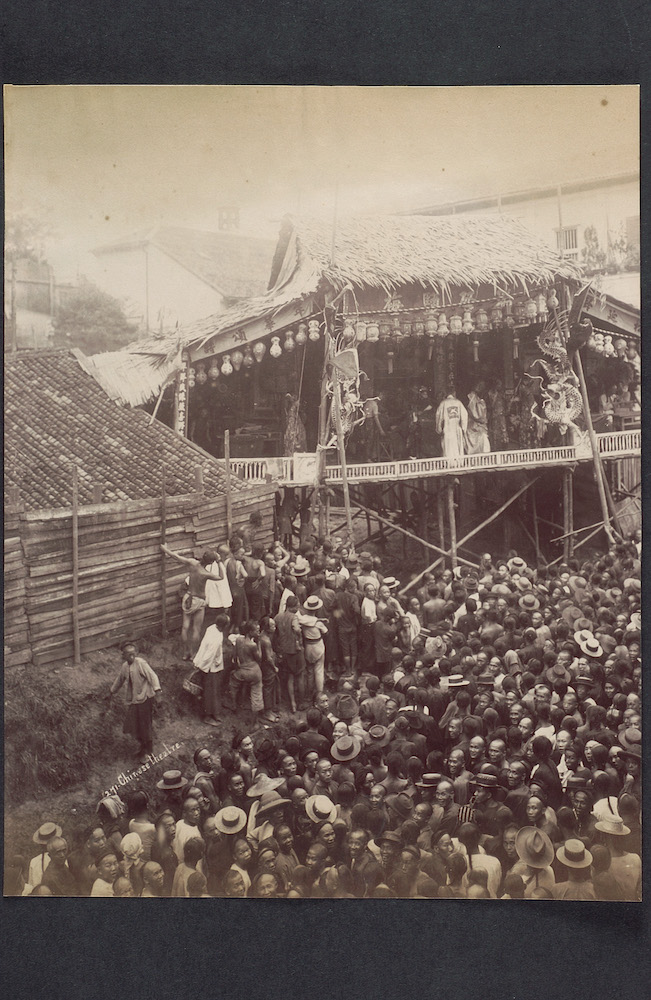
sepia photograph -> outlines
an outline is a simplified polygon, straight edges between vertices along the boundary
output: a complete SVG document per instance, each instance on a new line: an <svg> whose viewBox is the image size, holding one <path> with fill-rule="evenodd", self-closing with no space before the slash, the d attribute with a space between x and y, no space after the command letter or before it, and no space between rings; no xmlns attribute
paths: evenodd
<svg viewBox="0 0 651 1000"><path fill-rule="evenodd" d="M5 171L4 406L4 896L487 900L642 901L640 90L630 86L8 86L4 87Z"/></svg>

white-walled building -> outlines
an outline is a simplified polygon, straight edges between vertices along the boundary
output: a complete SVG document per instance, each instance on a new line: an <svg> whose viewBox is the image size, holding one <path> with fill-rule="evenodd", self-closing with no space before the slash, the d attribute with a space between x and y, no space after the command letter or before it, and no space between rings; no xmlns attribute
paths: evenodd
<svg viewBox="0 0 651 1000"><path fill-rule="evenodd" d="M267 288L275 241L243 235L236 231L206 232L178 227L162 227L93 249L96 260L93 277L99 286L125 304L128 315L137 322L143 335L190 323L208 315L216 314L239 298L261 294Z"/></svg>
<svg viewBox="0 0 651 1000"><path fill-rule="evenodd" d="M640 188L638 171L624 174L588 179L418 208L407 214L429 215L471 214L475 215L504 214L518 219L565 257L573 259L585 265L588 272L600 273L600 289L639 307Z"/></svg>

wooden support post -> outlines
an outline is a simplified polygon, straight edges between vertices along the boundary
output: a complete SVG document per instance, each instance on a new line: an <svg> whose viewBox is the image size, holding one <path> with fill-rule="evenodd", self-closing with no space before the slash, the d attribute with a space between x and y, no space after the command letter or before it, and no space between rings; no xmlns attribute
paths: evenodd
<svg viewBox="0 0 651 1000"><path fill-rule="evenodd" d="M227 538L230 539L232 532L232 506L231 483L230 446L230 433L227 428L224 433L224 456L225 468L226 512Z"/></svg>
<svg viewBox="0 0 651 1000"><path fill-rule="evenodd" d="M421 497L421 501L420 522L419 529L421 537L427 543L428 530L427 515L427 503L426 480L422 479L422 488L424 493ZM427 556L427 549L425 546L425 556Z"/></svg>
<svg viewBox="0 0 651 1000"><path fill-rule="evenodd" d="M568 517L568 483L567 474L568 470L564 468L562 471L562 486L563 508L563 529L564 533L563 546L563 560L567 562L569 555L569 540L568 535L570 531Z"/></svg>
<svg viewBox="0 0 651 1000"><path fill-rule="evenodd" d="M344 437L341 415L341 394L338 371L333 370L333 384L334 388L333 401L339 458L341 473L342 487L348 534L348 543L354 552L354 537L353 532L351 510Z"/></svg>
<svg viewBox="0 0 651 1000"><path fill-rule="evenodd" d="M73 636L74 664L79 665L81 661L79 618L79 524L78 519L79 497L78 468L75 464L72 471L72 527L71 531L72 537L72 616Z"/></svg>
<svg viewBox="0 0 651 1000"><path fill-rule="evenodd" d="M166 586L166 553L161 551L161 588L162 592L161 603L161 632L163 639L167 638L167 622L166 599L167 595ZM166 544L167 491L166 486L166 467L164 463L161 472L161 501L160 524L160 538L162 546Z"/></svg>
<svg viewBox="0 0 651 1000"><path fill-rule="evenodd" d="M453 570L458 565L457 550L457 541L456 518L454 500L454 486L452 481L448 480L446 484L447 496L448 515L450 536L450 553L451 563Z"/></svg>
<svg viewBox="0 0 651 1000"><path fill-rule="evenodd" d="M535 483L540 476L536 476L520 488L503 504L487 518L457 542L457 550L464 546L467 541L486 527L496 519L502 513L531 486Z"/></svg>
<svg viewBox="0 0 651 1000"><path fill-rule="evenodd" d="M571 559L573 555L574 545L574 494L573 490L574 482L574 468L568 468L568 531L569 535L568 542L568 559Z"/></svg>
<svg viewBox="0 0 651 1000"><path fill-rule="evenodd" d="M532 513L535 549L537 562L539 562L541 557L539 534L535 485L532 488Z"/></svg>
<svg viewBox="0 0 651 1000"><path fill-rule="evenodd" d="M404 516L406 513L406 497L405 484L401 481L398 485L400 504L400 508ZM402 551L403 559L406 558L407 552L407 539L405 535L402 535Z"/></svg>
<svg viewBox="0 0 651 1000"><path fill-rule="evenodd" d="M580 352L577 349L574 353L574 365L580 383L584 414L592 451L593 463L597 485L602 516L603 527L609 541L612 545L615 540L611 527L604 484L605 478L600 456L598 443L592 422L589 405L587 390Z"/></svg>
<svg viewBox="0 0 651 1000"><path fill-rule="evenodd" d="M375 511L370 510L372 517L376 519L381 526L386 525L389 529L403 534L414 541L439 554L439 556L447 558L450 555L438 546L428 541L424 540L410 531L397 524L395 524ZM459 557L459 561L475 569L479 569L478 564ZM369 510L359 502L355 504L363 511Z"/></svg>
<svg viewBox="0 0 651 1000"><path fill-rule="evenodd" d="M330 492L326 488L325 495L325 532L327 537L331 536L330 535Z"/></svg>
<svg viewBox="0 0 651 1000"><path fill-rule="evenodd" d="M443 550L445 547L445 508L442 488L442 484L438 484L437 501L437 509L439 538L439 544Z"/></svg>

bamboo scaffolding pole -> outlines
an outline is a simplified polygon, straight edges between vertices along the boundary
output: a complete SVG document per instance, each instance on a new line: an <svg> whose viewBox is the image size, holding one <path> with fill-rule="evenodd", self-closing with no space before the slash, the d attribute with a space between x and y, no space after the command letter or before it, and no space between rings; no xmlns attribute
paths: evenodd
<svg viewBox="0 0 651 1000"><path fill-rule="evenodd" d="M538 522L535 483L532 487L532 514L534 533L533 541L534 541L537 563L540 561L541 553Z"/></svg>
<svg viewBox="0 0 651 1000"><path fill-rule="evenodd" d="M454 484L449 481L446 485L448 514L448 519L450 535L450 554L452 569L456 568L458 564L457 547L457 533L455 509L454 496Z"/></svg>
<svg viewBox="0 0 651 1000"><path fill-rule="evenodd" d="M232 508L231 475L230 452L230 433L227 428L224 432L224 446L225 478L226 508L227 536L230 540L233 525Z"/></svg>
<svg viewBox="0 0 651 1000"><path fill-rule="evenodd" d="M72 471L72 527L71 531L72 545L72 618L73 634L74 664L79 665L81 661L81 653L79 619L79 524L78 519L79 493L78 468L75 464Z"/></svg>
<svg viewBox="0 0 651 1000"><path fill-rule="evenodd" d="M611 527L604 483L605 479L598 444L591 417L587 389L580 353L577 349L573 355L574 365L579 381L583 403L584 416L591 446L593 462L602 516L603 527L610 544L614 544L615 538ZM565 532L568 525L564 525Z"/></svg>
<svg viewBox="0 0 651 1000"><path fill-rule="evenodd" d="M161 473L161 500L160 523L160 539L161 545L165 545L167 540L167 502L166 465L163 463ZM161 568L161 632L163 639L167 638L167 597L166 574L166 554L161 551L161 556L160 560Z"/></svg>

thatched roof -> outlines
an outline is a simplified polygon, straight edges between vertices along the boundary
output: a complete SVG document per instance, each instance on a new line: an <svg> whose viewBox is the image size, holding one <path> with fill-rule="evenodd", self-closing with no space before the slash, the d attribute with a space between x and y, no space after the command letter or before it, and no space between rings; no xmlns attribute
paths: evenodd
<svg viewBox="0 0 651 1000"><path fill-rule="evenodd" d="M272 283L292 275L294 283L308 292L315 289L322 278L339 290L348 282L358 287L370 286L390 291L408 282L439 290L455 286L470 288L487 283L511 291L529 292L528 285L548 284L558 278L579 278L582 269L575 262L561 259L551 248L517 220L502 216L463 217L399 216L373 216L342 219L337 223L333 265L332 224L326 221L286 219L272 267Z"/></svg>
<svg viewBox="0 0 651 1000"><path fill-rule="evenodd" d="M89 360L93 374L111 397L134 406L152 399L180 366L182 348L196 348L214 341L215 353L221 349L218 342L252 321L268 318L300 303L329 284L338 290L348 284L392 290L404 284L413 283L444 292L455 286L470 290L489 283L497 290L529 294L530 287L550 283L559 278L577 279L582 271L577 263L562 259L518 221L500 216L445 218L425 216L371 216L338 221L332 265L332 225L324 221L284 219L272 267L271 286L267 293L239 301L228 309L198 321L164 337L138 341L122 351L97 355Z"/></svg>

